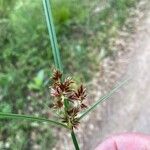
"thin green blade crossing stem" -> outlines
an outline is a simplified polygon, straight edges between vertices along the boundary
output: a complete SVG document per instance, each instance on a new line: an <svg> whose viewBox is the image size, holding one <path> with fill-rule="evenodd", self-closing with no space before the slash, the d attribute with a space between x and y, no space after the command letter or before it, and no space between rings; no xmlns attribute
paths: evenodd
<svg viewBox="0 0 150 150"><path fill-rule="evenodd" d="M57 68L58 69L61 71L63 71L62 69L62 65L61 61L60 54L58 46L56 34L54 25L53 20L52 14L51 7L49 0L43 0L43 4L45 15L46 20L47 24L47 26L49 34L51 44L52 48L52 50L54 58L55 65Z"/></svg>
<svg viewBox="0 0 150 150"><path fill-rule="evenodd" d="M86 115L94 109L97 105L106 100L110 98L116 91L130 80L129 78L125 80L124 80L119 84L114 87L111 91L102 97L90 107L79 117L79 120L86 116Z"/></svg>
<svg viewBox="0 0 150 150"><path fill-rule="evenodd" d="M67 128L67 126L66 125L56 121L47 119L45 118L36 117L24 115L17 114L3 113L0 112L0 119L14 119L27 120L34 121L43 122L47 122L48 123L57 125Z"/></svg>
<svg viewBox="0 0 150 150"><path fill-rule="evenodd" d="M74 131L72 129L71 134L72 140L74 144L76 150L80 150L76 137Z"/></svg>

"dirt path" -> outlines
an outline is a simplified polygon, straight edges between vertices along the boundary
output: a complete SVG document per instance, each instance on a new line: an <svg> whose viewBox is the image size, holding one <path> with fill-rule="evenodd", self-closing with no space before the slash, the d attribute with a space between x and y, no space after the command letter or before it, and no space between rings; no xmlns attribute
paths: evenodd
<svg viewBox="0 0 150 150"><path fill-rule="evenodd" d="M102 116L102 120L95 122L97 125L93 128L99 127L92 132L97 136L91 136L89 141L87 141L88 145L82 147L85 150L89 150L94 149L95 145L100 141L106 137L113 134L125 132L137 132L150 133L150 1L148 1L146 8L147 9L146 14L140 22L139 26L136 32L132 38L132 41L127 45L128 49L132 49L133 54L125 56L121 56L119 62L125 62L120 64L126 71L122 73L123 77L127 71L127 76L131 76L132 78L128 85L123 88L116 94L112 97L110 102L107 102L107 106L101 110L103 110ZM119 71L120 68L113 70ZM118 66L118 62L114 65ZM95 113L100 113L100 110ZM130 63L125 63L128 62Z"/></svg>
<svg viewBox="0 0 150 150"><path fill-rule="evenodd" d="M109 58L104 61L100 68L100 73L96 75L96 77L89 85L89 91L95 91L95 93L91 93L89 99L91 99L91 104L93 101L93 99L97 99L110 89L115 82L126 76L130 76L132 79L129 83L118 91L111 99L111 100L104 103L100 106L85 119L78 130L77 133L80 145L82 150L93 150L96 146L101 141L108 136L113 134L125 132L137 132L150 133L150 0L144 0L146 1L144 17L139 17L138 26L135 33L130 38L125 40L125 50L118 52L117 56L113 58ZM63 145L64 150L72 150L74 149L71 142L69 134L64 136L64 132L60 131L58 136L62 137L56 146L53 150L60 149L60 145Z"/></svg>
<svg viewBox="0 0 150 150"><path fill-rule="evenodd" d="M103 120L103 124L105 124L109 127L101 131L103 136L113 133L125 131L137 131L146 133L150 133L150 12L149 10L141 23L136 34L134 35L133 40L129 45L134 51L134 55L133 53L132 58L127 68L127 76L131 76L132 80L127 86L114 96L110 103L108 107L108 113L105 120ZM148 7L150 11L150 1L149 0Z"/></svg>

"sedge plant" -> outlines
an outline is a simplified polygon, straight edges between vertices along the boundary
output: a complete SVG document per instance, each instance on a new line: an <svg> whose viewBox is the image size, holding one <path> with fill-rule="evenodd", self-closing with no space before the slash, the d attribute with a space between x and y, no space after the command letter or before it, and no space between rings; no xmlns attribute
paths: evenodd
<svg viewBox="0 0 150 150"><path fill-rule="evenodd" d="M0 112L0 119L16 119L40 122L46 122L52 125L55 125L64 128L68 129L68 132L70 132L74 146L76 150L80 150L80 149L74 130L78 128L82 120L87 115L94 109L102 102L109 99L118 89L126 83L130 79L126 79L117 84L112 90L105 95L103 96L92 105L90 106L86 106L85 102L87 93L85 88L82 84L78 86L78 89L74 88L73 83L76 82L69 77L65 78L63 76L62 62L61 64L60 52L58 48L58 45L52 15L51 8L49 0L43 0L44 12L48 29L51 45L54 58L55 69L51 78L50 93L52 100L52 101L49 107L54 110L54 113L58 116L58 120L53 120L45 118L37 117L26 115L20 114L4 113Z"/></svg>

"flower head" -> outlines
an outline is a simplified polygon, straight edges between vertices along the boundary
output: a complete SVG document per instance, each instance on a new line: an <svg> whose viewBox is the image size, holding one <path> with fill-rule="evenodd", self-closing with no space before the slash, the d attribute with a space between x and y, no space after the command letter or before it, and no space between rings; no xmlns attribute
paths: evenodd
<svg viewBox="0 0 150 150"><path fill-rule="evenodd" d="M70 87L70 86L73 82L74 81L70 78L66 78L64 82L63 82L56 80L56 83L55 81L52 87L51 85L51 96L56 97L60 97L60 96L69 94L72 90Z"/></svg>
<svg viewBox="0 0 150 150"><path fill-rule="evenodd" d="M72 100L78 100L82 102L86 97L86 89L82 87L84 86L82 85L77 89L78 90L74 92L68 97Z"/></svg>
<svg viewBox="0 0 150 150"><path fill-rule="evenodd" d="M63 80L62 78L62 74L60 71L56 70L55 69L52 78L52 84L50 87L51 92L50 93L53 99L53 103L52 103L51 107L57 110L61 109L60 119L61 119L63 123L67 124L68 127L72 129L73 128L77 128L77 127L79 123L78 119L78 115L82 109L88 108L87 107L83 102L85 98L86 100L86 89L81 84L77 90L74 90L72 86L71 85L75 82L71 79L73 78L68 77Z"/></svg>

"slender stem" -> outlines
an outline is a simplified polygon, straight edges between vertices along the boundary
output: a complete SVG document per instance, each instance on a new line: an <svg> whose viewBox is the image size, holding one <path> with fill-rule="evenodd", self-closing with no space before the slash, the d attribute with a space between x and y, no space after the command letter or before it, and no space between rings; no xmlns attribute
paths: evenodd
<svg viewBox="0 0 150 150"><path fill-rule="evenodd" d="M53 20L52 14L51 7L49 0L43 0L43 4L45 15L46 20L47 24L48 32L49 32L49 36L52 48L52 50L54 58L55 65L57 68L58 69L61 71L63 71L62 66L61 57L60 59L60 54L58 46L56 34L54 25Z"/></svg>
<svg viewBox="0 0 150 150"><path fill-rule="evenodd" d="M71 133L72 140L74 144L76 150L80 150L78 143L78 142L75 135L74 130L72 130Z"/></svg>
<svg viewBox="0 0 150 150"><path fill-rule="evenodd" d="M68 128L65 124L52 120L51 120L44 118L30 116L17 114L5 113L1 113L0 111L0 119L15 119L26 120L35 121L42 122L46 122L57 125L67 128Z"/></svg>

